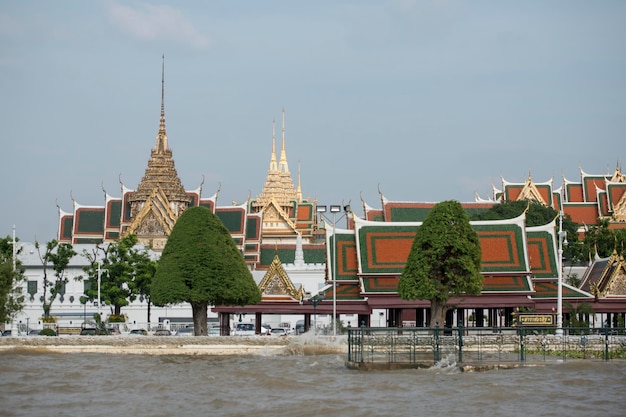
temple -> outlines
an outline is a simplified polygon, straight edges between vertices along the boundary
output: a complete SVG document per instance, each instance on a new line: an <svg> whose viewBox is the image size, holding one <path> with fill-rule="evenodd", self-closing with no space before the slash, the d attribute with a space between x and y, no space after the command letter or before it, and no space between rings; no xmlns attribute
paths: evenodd
<svg viewBox="0 0 626 417"><path fill-rule="evenodd" d="M327 217L316 201L303 197L299 167L295 186L288 164L285 113L282 109L280 143L278 150L275 122L272 126L269 165L260 194L241 203L218 205L219 185L211 196L203 196L204 180L196 189L186 189L179 178L167 137L165 115L165 81L163 64L162 70L160 119L156 137L144 175L135 189L128 188L120 179L120 197L104 192L103 205L81 205L72 197L72 212L59 209L58 240L84 248L113 241L131 233L158 258L177 219L188 207L205 206L218 216L231 234L262 292L260 304L244 306L212 306L212 311L226 335L236 320L253 321L258 333L262 323L284 321L285 317L300 318L309 329L312 316L323 315L328 320L335 313L345 324L373 326L426 326L429 321L429 302L424 300L402 300L397 293L398 281L410 252L414 236L436 202L391 201L379 190L379 204L371 205L362 199L361 216L352 207L331 206L331 213L339 216ZM472 221L471 225L478 234L482 251L483 288L481 295L457 297L448 303L454 307L442 325L489 326L508 326L512 324L513 312L522 308L546 314L555 313L561 261L558 257L558 228L555 220L544 225L527 227L524 213L516 218L493 221ZM552 180L538 184L530 177L523 183L502 182L502 189L495 189L493 199L461 203L469 215L486 210L503 201L532 200L569 214L583 228L606 218L614 228L626 226L626 179L618 166L613 174L591 175L581 172L581 182L564 181L562 187L554 189ZM573 305L589 302L600 321L623 319L626 312L626 276L623 258L616 254L612 258L596 261L585 270L579 287L562 283L562 298ZM22 261L27 269L29 303L27 308L34 321L41 313L41 265L31 250L25 250ZM86 313L86 307L76 302L84 292L83 283L70 280L52 314L77 318ZM168 309L154 309L159 326L192 317L188 306L173 306ZM123 309L135 322L145 322L146 303L140 300ZM73 262L69 277L80 275L86 260ZM148 327L155 326L148 317Z"/></svg>

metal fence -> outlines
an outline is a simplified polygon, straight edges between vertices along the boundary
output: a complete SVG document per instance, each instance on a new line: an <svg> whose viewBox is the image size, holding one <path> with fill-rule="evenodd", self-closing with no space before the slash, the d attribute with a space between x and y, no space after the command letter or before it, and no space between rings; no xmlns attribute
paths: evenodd
<svg viewBox="0 0 626 417"><path fill-rule="evenodd" d="M566 328L558 329L553 327L481 328L470 327L446 328L369 328L348 328L348 364L353 366L414 367L428 367L445 359L450 362L481 364L521 363L554 360L564 360L576 358L584 359L599 358L607 361L616 357L623 357L626 352L626 328Z"/></svg>

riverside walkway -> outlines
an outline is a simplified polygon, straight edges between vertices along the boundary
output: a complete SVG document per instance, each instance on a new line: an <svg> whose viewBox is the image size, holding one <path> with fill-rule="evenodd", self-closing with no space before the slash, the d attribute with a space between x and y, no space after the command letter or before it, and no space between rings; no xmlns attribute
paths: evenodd
<svg viewBox="0 0 626 417"><path fill-rule="evenodd" d="M463 370L475 370L525 366L569 359L599 359L607 361L619 357L623 358L626 351L626 329L590 328L564 328L560 330L548 327L486 328L438 328L370 328L362 327L348 329L348 352L347 367L358 369L386 369L430 367L442 361L453 362Z"/></svg>

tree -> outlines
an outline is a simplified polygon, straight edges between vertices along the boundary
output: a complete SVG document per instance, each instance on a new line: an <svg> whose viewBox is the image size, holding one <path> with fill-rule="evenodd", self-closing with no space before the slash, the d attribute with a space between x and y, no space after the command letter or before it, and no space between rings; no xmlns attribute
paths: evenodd
<svg viewBox="0 0 626 417"><path fill-rule="evenodd" d="M157 263L148 257L138 257L136 261L136 270L134 278L136 289L137 287L137 292L140 297L144 297L147 303L147 322L151 323L151 287L153 278L156 272Z"/></svg>
<svg viewBox="0 0 626 417"><path fill-rule="evenodd" d="M91 253L86 251L82 253L91 264L84 268L90 286L85 292L90 301L98 298L98 275L100 279L100 296L103 303L113 306L112 315L118 318L122 316L121 309L136 299L140 292L138 287L149 288L149 281L153 274L156 263L152 260L146 250L134 248L138 241L136 236L131 234L126 236L115 242L102 246L98 245Z"/></svg>
<svg viewBox="0 0 626 417"><path fill-rule="evenodd" d="M481 248L477 234L469 224L469 218L459 202L452 200L439 203L433 208L417 231L406 265L400 277L398 291L401 298L407 300L418 299L431 301L431 328L444 321L446 312L452 308L447 302L451 296L465 295L479 295L482 289L481 260Z"/></svg>
<svg viewBox="0 0 626 417"><path fill-rule="evenodd" d="M21 248L15 250L16 257L14 268L13 250L13 239L7 236L6 238L0 238L0 323L4 323L13 319L23 308L24 296L19 285L25 281L24 272L20 262L17 256L21 250Z"/></svg>
<svg viewBox="0 0 626 417"><path fill-rule="evenodd" d="M589 329L589 316L593 315L594 313L593 307L588 302L583 302L580 304L574 305L567 301L562 304L568 312L566 319L563 323L564 327L571 327L576 329L570 330L570 334L579 334L586 331L580 329Z"/></svg>
<svg viewBox="0 0 626 417"><path fill-rule="evenodd" d="M194 207L186 210L178 219L169 237L158 264L151 288L151 297L154 304L160 306L185 302L190 303L192 308L195 335L206 335L208 305L236 305L257 304L261 299L261 294L242 256L229 232L217 216L206 207Z"/></svg>
<svg viewBox="0 0 626 417"><path fill-rule="evenodd" d="M590 227L585 233L583 243L584 253L589 260L596 254L602 258L609 257L615 250L619 254L624 255L626 247L626 229L621 229L613 230L609 228L609 219L598 219L598 224Z"/></svg>
<svg viewBox="0 0 626 417"><path fill-rule="evenodd" d="M44 314L44 322L51 321L50 312L53 303L58 295L63 297L68 279L65 274L66 270L69 265L70 261L77 253L73 250L73 246L68 243L60 243L56 240L47 242L44 254L41 254L39 242L35 241L35 248L36 248L43 267L43 290L42 303ZM54 274L54 278L48 278L48 267L50 263Z"/></svg>

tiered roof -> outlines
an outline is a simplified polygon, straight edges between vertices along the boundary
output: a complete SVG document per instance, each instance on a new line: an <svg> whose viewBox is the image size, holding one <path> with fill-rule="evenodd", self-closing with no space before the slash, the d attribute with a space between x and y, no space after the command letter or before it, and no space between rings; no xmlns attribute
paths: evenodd
<svg viewBox="0 0 626 417"><path fill-rule="evenodd" d="M577 182L563 178L563 186L555 190L552 179L542 183L535 182L530 175L524 183L510 182L502 179L502 189L494 189L494 197L496 201L507 201L528 200L535 201L558 210L562 209L573 221L582 225L587 226L596 224L599 218L608 219L612 228L619 228L626 227L626 177L618 164L612 174L589 174L580 169L581 181Z"/></svg>
<svg viewBox="0 0 626 417"><path fill-rule="evenodd" d="M398 281L410 253L415 234L430 211L436 203L394 202L382 197L383 206L373 220L366 218L375 210L365 204L365 219L351 215L350 229L326 229L326 242L329 277L337 282L337 297L342 303L358 299L372 307L388 305L405 308L427 307L429 303L419 300L409 301L400 299L397 293ZM471 225L478 235L481 246L482 260L483 289L480 296L452 300L456 305L470 307L494 305L536 307L535 297L548 301L552 307L556 298L558 269L556 244L555 221L543 226L527 228L525 224L525 212L515 219L489 221L471 221ZM578 301L591 300L591 294L564 284L564 298ZM485 210L497 203L482 202L478 203L461 203L466 210ZM398 221L406 219L420 219L420 221ZM325 294L332 297L332 288Z"/></svg>

